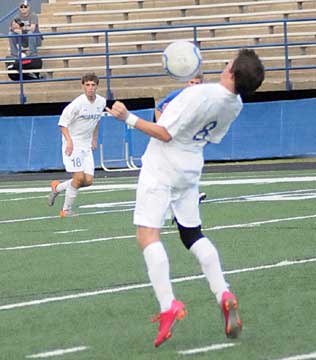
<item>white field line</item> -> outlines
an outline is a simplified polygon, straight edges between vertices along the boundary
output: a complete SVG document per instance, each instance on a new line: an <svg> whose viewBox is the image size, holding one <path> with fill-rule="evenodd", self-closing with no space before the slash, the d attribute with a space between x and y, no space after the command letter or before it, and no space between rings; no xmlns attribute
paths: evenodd
<svg viewBox="0 0 316 360"><path fill-rule="evenodd" d="M41 358L46 358L58 356L64 356L62 355L78 352L83 351L88 349L88 347L82 346L78 346L80 347L76 347L65 349L58 349L51 351L36 354L28 355L27 354L26 358L36 359Z"/></svg>
<svg viewBox="0 0 316 360"><path fill-rule="evenodd" d="M202 348L198 348L186 350L181 350L177 352L181 355L194 355L199 353L203 353L211 351L220 350L225 348L232 347L236 345L239 345L239 343L223 343L221 344L216 344L209 346L204 347Z"/></svg>
<svg viewBox="0 0 316 360"><path fill-rule="evenodd" d="M88 187L82 188L81 187L80 192L82 192L94 190L127 190L136 189L136 184L103 184L101 185L92 185ZM0 189L0 194L13 194L34 193L44 193L42 192L48 193L52 190L51 189L50 187L24 187L22 188L8 188Z"/></svg>
<svg viewBox="0 0 316 360"><path fill-rule="evenodd" d="M120 239L121 240L126 239L135 238L135 235L123 235L121 236L100 238L84 240L76 241L53 242L51 243L43 243L28 245L23 245L12 247L0 247L0 251L10 251L31 249L38 248L44 248L57 246L86 244ZM300 216L285 218L273 219L253 222L237 224L216 226L208 228L203 228L202 231L215 231L236 228L243 228L260 226L262 225L281 222L302 220L316 218L316 214L311 214L313 215ZM165 235L175 234L178 233L178 230L172 230L170 231L164 231L160 234Z"/></svg>
<svg viewBox="0 0 316 360"><path fill-rule="evenodd" d="M54 234L66 234L80 232L84 232L89 230L87 229L73 229L75 230L59 231L55 231Z"/></svg>
<svg viewBox="0 0 316 360"><path fill-rule="evenodd" d="M206 203L213 202L242 201L246 198L246 199L255 198L262 196L285 195L289 194L304 193L312 192L314 195L316 190L314 187L313 189L309 189L291 190L280 192L274 192L259 194L261 193L254 194L234 196L225 198L217 198L207 199L202 202ZM5 199L0 199L0 202L25 201L47 198L47 195L41 195L39 196L32 196L15 198ZM86 190L84 195L93 194L106 193L111 192L120 191L120 189L110 189L106 190ZM101 203L99 204L83 205L79 207L81 208L105 207L108 207L110 203ZM111 203L116 205L131 204L135 204L135 201L128 201L124 202ZM128 190L134 190L133 188ZM292 201L292 198L288 199Z"/></svg>
<svg viewBox="0 0 316 360"><path fill-rule="evenodd" d="M62 242L46 243L30 245L23 245L14 247L0 248L0 251L7 251L22 250L38 248L43 248L59 246L66 245L75 245L94 243L108 241L127 239L135 238L135 235L121 235L123 236L108 237L92 239L87 240L69 241Z"/></svg>
<svg viewBox="0 0 316 360"><path fill-rule="evenodd" d="M129 201L113 202L102 203L90 204L82 205L78 208L88 209L89 208L106 208L110 207L111 208L115 207L134 206L135 204L135 200L131 201Z"/></svg>
<svg viewBox="0 0 316 360"><path fill-rule="evenodd" d="M92 291L72 294L61 296L50 297L18 303L6 304L0 306L0 311L9 310L39 305L44 304L70 300L95 296L102 295L119 293L129 291L151 287L151 283L145 283L141 284L137 284L122 286L118 287ZM285 266L298 265L316 262L316 258L312 258L310 259L306 259L293 261L289 261L285 260L275 264L263 265L255 267L239 269L228 271L224 271L224 275L230 274L234 274L264 270L285 267ZM182 278L173 279L171 283L178 283L200 279L204 278L204 275L192 275L194 276L180 277Z"/></svg>
<svg viewBox="0 0 316 360"><path fill-rule="evenodd" d="M47 195L32 196L15 198L7 199L0 199L0 202L20 201L39 199L42 199L47 198L48 195L46 194ZM106 190L97 190L85 191L84 194L86 195L91 194L110 193L108 192L122 191L119 189L110 189ZM130 190L135 190L133 189L127 189ZM80 190L81 192L81 189Z"/></svg>
<svg viewBox="0 0 316 360"><path fill-rule="evenodd" d="M315 189L302 189L300 190L292 190L280 192L259 193L255 194L241 195L229 197L207 199L202 202L204 203L225 203L229 202L252 201L270 201L293 200L299 200L312 199L316 197ZM105 208L110 208L130 206L134 206L136 201L123 201L121 202L102 203L92 204L88 204L79 206L80 209ZM52 218L59 218L59 216L55 215L53 216L37 217L31 218L15 219L1 220L0 223L10 223L27 221L31 221L46 220ZM0 200L0 201L28 200L38 198L46 198L46 196L42 196L38 197L30 197ZM85 215L93 215L102 214L105 212L90 212L88 213L79 213L78 216ZM304 196L293 196L293 194L307 194ZM92 191L88 193L100 193L97 191Z"/></svg>
<svg viewBox="0 0 316 360"><path fill-rule="evenodd" d="M295 200L306 199L301 197L299 198L296 196L299 194L306 194L310 196L305 198L315 198L316 192L315 188L312 189L307 189L291 190L275 192L248 194L228 197L216 198L206 199L201 202L204 203L209 203L218 202L216 203L229 202L248 201L253 198L254 200L258 199L258 201L263 201L264 198L266 198L270 201L286 199ZM288 195L294 195L294 196L287 198Z"/></svg>
<svg viewBox="0 0 316 360"><path fill-rule="evenodd" d="M259 184L264 184L296 182L312 182L316 181L316 176L304 176L300 177L290 177L268 178L241 179L210 180L204 180L200 181L200 186L219 185L228 185ZM103 190L111 190L115 189L120 190L127 190L136 189L136 183L132 184L107 184L93 185L86 188L81 188L80 191ZM12 193L16 194L29 193L50 192L51 191L50 187L33 187L25 188L0 188L0 194L5 194Z"/></svg>
<svg viewBox="0 0 316 360"><path fill-rule="evenodd" d="M40 220L55 219L60 219L60 215L54 215L52 216L48 216L36 217L28 218L14 219L2 220L1 219L0 224L14 223L19 222L38 221ZM109 213L126 212L133 211L133 207L128 209L106 210L90 212L83 213L77 214L77 216L81 216L98 215Z"/></svg>
<svg viewBox="0 0 316 360"><path fill-rule="evenodd" d="M280 360L303 360L316 359L316 352L313 352L315 353L303 354L294 356L283 358L277 359Z"/></svg>

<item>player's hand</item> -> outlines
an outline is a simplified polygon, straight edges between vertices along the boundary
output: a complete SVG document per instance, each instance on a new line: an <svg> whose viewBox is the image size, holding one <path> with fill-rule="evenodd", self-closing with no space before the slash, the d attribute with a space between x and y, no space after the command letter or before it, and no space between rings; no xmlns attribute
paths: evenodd
<svg viewBox="0 0 316 360"><path fill-rule="evenodd" d="M123 103L119 101L116 101L112 106L111 110L110 108L106 107L107 112L118 119L124 121L126 120L129 114L128 110L127 109Z"/></svg>
<svg viewBox="0 0 316 360"><path fill-rule="evenodd" d="M72 141L67 141L67 144L65 149L65 153L67 156L71 156L71 155L73 151L73 145Z"/></svg>

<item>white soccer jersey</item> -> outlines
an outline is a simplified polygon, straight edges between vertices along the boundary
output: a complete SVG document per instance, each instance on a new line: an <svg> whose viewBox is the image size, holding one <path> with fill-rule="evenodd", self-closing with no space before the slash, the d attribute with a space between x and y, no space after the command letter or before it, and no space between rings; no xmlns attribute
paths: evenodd
<svg viewBox="0 0 316 360"><path fill-rule="evenodd" d="M166 143L152 137L142 159L143 163L143 172L150 174L163 184L181 188L195 183L199 180L204 162L203 155L203 147L208 142L219 143L228 131L230 126L242 109L242 102L240 96L232 93L220 84L202 84L186 88L174 99L170 102L162 114L158 122L159 125L164 126L172 137L171 141Z"/></svg>
<svg viewBox="0 0 316 360"><path fill-rule="evenodd" d="M97 94L95 100L92 104L88 99L84 93L73 100L62 112L58 125L68 128L68 130L73 141L74 148L86 149L90 149L94 130L101 117L106 105L106 99ZM65 140L63 136L63 146L65 146Z"/></svg>

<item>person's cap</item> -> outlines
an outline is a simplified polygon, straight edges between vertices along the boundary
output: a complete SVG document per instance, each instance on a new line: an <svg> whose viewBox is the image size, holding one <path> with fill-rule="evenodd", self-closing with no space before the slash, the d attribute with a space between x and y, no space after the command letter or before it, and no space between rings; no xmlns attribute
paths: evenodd
<svg viewBox="0 0 316 360"><path fill-rule="evenodd" d="M24 0L20 2L20 7L22 5L26 6L30 6L29 1L28 0Z"/></svg>

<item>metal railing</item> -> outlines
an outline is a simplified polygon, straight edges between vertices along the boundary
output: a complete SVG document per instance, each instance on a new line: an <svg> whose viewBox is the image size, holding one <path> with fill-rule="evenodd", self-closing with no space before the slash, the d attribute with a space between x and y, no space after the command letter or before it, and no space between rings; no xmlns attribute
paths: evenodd
<svg viewBox="0 0 316 360"><path fill-rule="evenodd" d="M42 33L45 39L62 36L93 36L104 37L104 45L101 51L84 52L84 46L79 44L72 47L77 47L78 53L67 52L57 55L46 54L41 50L40 56L43 61L53 59L63 59L68 61L77 58L86 58L88 62L90 57L99 57L104 59L104 67L100 76L101 79L105 79L108 99L113 99L112 88L112 81L118 79L154 77L167 76L160 67L157 72L149 72L135 73L132 69L126 73L126 67L121 66L124 72L113 75L112 72L111 60L115 57L142 56L149 54L161 54L168 41L167 39L163 46L161 41L157 41L157 45L153 40L151 49L121 50L113 50L113 38L118 35L132 33L136 36L146 33L156 33L166 31L173 31L175 35L173 39L177 38L176 31L180 31L186 35L186 39L193 41L200 46L201 52L205 54L213 52L226 54L229 51L236 50L241 47L245 47L257 49L272 48L282 48L283 58L276 66L266 66L266 71L269 72L279 71L284 72L284 77L286 90L291 90L292 86L291 75L293 71L302 70L315 69L316 65L305 65L293 66L291 63L290 54L292 47L299 47L302 49L316 45L316 41L315 36L309 40L299 41L295 40L295 36L290 35L289 28L291 25L310 24L312 34L316 22L316 18L306 18L302 19L285 19L266 21L255 21L212 23L184 25L128 28L124 29L100 29L62 32L50 32ZM199 32L203 30L214 29L218 29L230 27L242 27L245 26L252 27L267 26L271 28L279 26L282 27L282 32L276 33L283 39L276 42L264 42L256 41L252 44L248 43L244 46L234 44L234 41L230 44L211 46L206 45L207 39L200 40ZM5 85L9 85L14 83L20 85L20 103L24 104L26 100L24 85L30 83L53 82L62 82L75 80L79 80L81 76L66 76L60 77L56 76L49 78L42 78L34 80L23 80L23 73L21 61L22 57L22 41L24 37L37 36L36 34L26 34L24 35L0 35L0 39L13 37L18 37L19 43L19 67L18 71L19 77L18 81L6 80L0 80L0 88ZM211 62L206 64L203 69L205 74L219 74L221 70L213 69ZM0 63L11 62L16 60L10 56L5 58L0 58ZM214 40L217 36L210 36L208 40ZM45 73L45 68L36 71ZM249 39L252 39L253 35L249 34ZM2 75L6 74L6 70L3 70ZM114 44L118 48L118 41ZM28 57L29 60L35 57ZM43 43L45 49L45 40Z"/></svg>

